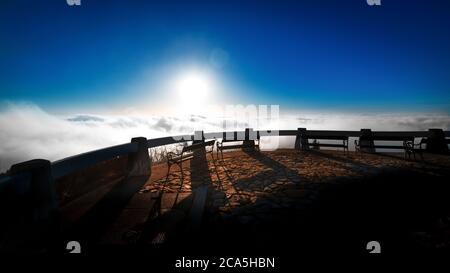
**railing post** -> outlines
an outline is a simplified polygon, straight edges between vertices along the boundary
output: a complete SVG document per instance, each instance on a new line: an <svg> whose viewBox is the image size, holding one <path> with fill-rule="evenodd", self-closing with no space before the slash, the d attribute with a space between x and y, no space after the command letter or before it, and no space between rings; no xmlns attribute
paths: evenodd
<svg viewBox="0 0 450 273"><path fill-rule="evenodd" d="M295 142L295 149L298 150L308 150L309 148L309 146L307 142L308 140L304 138L301 137L305 134L306 134L306 128L298 128L297 131Z"/></svg>
<svg viewBox="0 0 450 273"><path fill-rule="evenodd" d="M138 144L138 149L135 153L131 153L128 155L127 172L128 177L137 176L151 176L151 163L148 151L148 143L146 137L135 137L137 138L132 138L131 142Z"/></svg>
<svg viewBox="0 0 450 273"><path fill-rule="evenodd" d="M51 165L50 161L42 159L36 159L13 165L10 170L11 175L26 173L30 173L31 175L30 193L31 203L30 205L33 206L33 218L37 221L48 219L52 217L57 207L57 201L55 188L51 172Z"/></svg>
<svg viewBox="0 0 450 273"><path fill-rule="evenodd" d="M245 138L243 142L244 149L246 149L253 150L255 147L255 136L254 138L255 133L254 133L252 128L246 128L245 131Z"/></svg>
<svg viewBox="0 0 450 273"><path fill-rule="evenodd" d="M429 134L427 138L426 146L425 150L430 153L443 154L448 154L449 152L448 146L446 142L444 131L441 129L430 129L428 130Z"/></svg>
<svg viewBox="0 0 450 273"><path fill-rule="evenodd" d="M24 237L19 240L29 241L35 245L29 245L30 249L45 249L53 246L59 234L59 220L57 196L51 169L51 162L43 159L36 159L12 165L9 172L12 175L30 173L30 183L28 196L24 202L28 203L24 206L26 211L20 216L25 216L25 227L16 227L20 230L24 228L26 230L17 236Z"/></svg>
<svg viewBox="0 0 450 273"><path fill-rule="evenodd" d="M374 147L373 149L374 143L372 136L372 130L370 129L361 129L360 132L359 143L360 147L366 146L364 148L360 148L360 150L365 152L374 153L375 151Z"/></svg>

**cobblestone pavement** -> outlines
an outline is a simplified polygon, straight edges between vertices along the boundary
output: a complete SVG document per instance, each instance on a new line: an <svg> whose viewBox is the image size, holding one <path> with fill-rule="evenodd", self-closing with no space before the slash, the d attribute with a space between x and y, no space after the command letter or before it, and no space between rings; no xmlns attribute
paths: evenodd
<svg viewBox="0 0 450 273"><path fill-rule="evenodd" d="M389 169L399 169L406 168L438 175L441 170L450 170L450 161L448 157L430 156L426 155L424 162L420 161L406 160L400 155L360 154L352 152L348 154L338 151L311 151L277 150L278 151L248 153L240 151L224 153L224 159L212 161L210 154L204 168L196 169L197 162L187 162L183 166L183 182L178 166L172 166L167 182L165 177L151 180L141 191L146 192L156 192L162 190L169 193L189 193L196 187L202 185L209 185L208 211L219 215L225 219L232 218L244 224L252 222L272 221L274 216L283 217L283 213L267 213L267 211L280 211L288 213L294 210L300 211L314 203L315 199L319 197L321 189L327 186L374 174ZM161 165L153 168L162 168L166 171L167 165Z"/></svg>

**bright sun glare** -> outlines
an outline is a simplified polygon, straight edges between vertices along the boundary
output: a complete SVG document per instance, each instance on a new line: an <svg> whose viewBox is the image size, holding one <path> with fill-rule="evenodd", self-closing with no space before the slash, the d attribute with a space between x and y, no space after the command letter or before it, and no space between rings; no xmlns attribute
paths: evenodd
<svg viewBox="0 0 450 273"><path fill-rule="evenodd" d="M179 109L184 111L188 110L195 110L199 107L204 105L209 102L213 88L213 83L211 77L207 73L199 71L190 71L180 75L175 82L175 87L176 95L178 98L178 104L181 109Z"/></svg>

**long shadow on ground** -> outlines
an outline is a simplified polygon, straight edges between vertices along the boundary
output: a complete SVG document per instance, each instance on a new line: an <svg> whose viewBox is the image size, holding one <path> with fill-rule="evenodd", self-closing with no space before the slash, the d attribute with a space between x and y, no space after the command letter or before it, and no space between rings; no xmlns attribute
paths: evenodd
<svg viewBox="0 0 450 273"><path fill-rule="evenodd" d="M432 237L426 246L419 244L412 235L418 232L435 230L436 222L450 214L450 187L448 177L425 174L408 169L399 170L387 170L363 179L340 177L337 182L329 184L321 190L319 195L310 206L302 210L287 208L267 210L265 213L277 214L274 220L252 225L244 225L238 222L219 222L206 224L199 233L188 236L178 243L185 246L195 245L198 249L205 250L229 253L231 251L236 254L250 253L278 253L295 249L297 253L320 254L366 253L366 243L375 239L382 244L384 253L393 254L426 251L436 251L432 243L439 244L440 237ZM264 163L276 168L286 168L281 164L263 155L253 154L252 156Z"/></svg>

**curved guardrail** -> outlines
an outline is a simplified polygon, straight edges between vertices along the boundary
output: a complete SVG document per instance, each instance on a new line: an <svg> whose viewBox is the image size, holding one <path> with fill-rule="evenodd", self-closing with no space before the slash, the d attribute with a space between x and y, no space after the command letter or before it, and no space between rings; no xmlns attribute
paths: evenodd
<svg viewBox="0 0 450 273"><path fill-rule="evenodd" d="M52 170L53 178L57 179L69 174L100 162L131 153L137 152L137 145L134 143L126 143L73 156L52 162ZM147 140L148 148L153 148L161 146L173 144L186 141L194 141L196 134L192 135L184 135L164 137ZM223 138L228 139L230 138L236 140L238 139L243 140L246 131L230 131L228 132L216 132L206 133L200 132L205 139L219 139ZM429 131L373 131L373 136L402 136L425 137L429 136ZM319 136L335 135L339 135L351 137L361 137L361 131L318 130L308 130L309 133ZM298 136L298 130L261 130L253 132L262 137L273 136ZM450 130L443 133L450 138Z"/></svg>
<svg viewBox="0 0 450 273"><path fill-rule="evenodd" d="M148 149L181 142L210 139L245 140L250 140L261 137L296 136L295 149L301 148L302 136L313 135L317 137L335 136L358 137L367 136L367 132L376 137L426 137L428 146L431 140L435 144L436 138L440 148L442 143L449 144L450 131L445 131L438 129L431 129L427 131L409 131L405 132L393 131L372 131L366 128L359 131L341 131L307 130L303 127L296 130L268 130L254 131L250 128L243 131L205 133L201 131L197 131L192 135L171 136L152 139L141 138L133 138L130 143L121 144L72 156L52 162L42 159L36 159L16 164L11 167L7 174L0 175L0 208L8 211L17 208L21 209L15 214L27 218L26 224L33 230L44 231L51 228L52 223L57 223L60 203L58 201L55 182L62 178L102 162L123 156L127 156L126 181L130 183L134 182L133 176L139 176L139 180L146 181L151 174L151 163L149 156ZM37 232L36 239L49 234Z"/></svg>
<svg viewBox="0 0 450 273"><path fill-rule="evenodd" d="M192 135L171 136L152 139L147 140L147 148L151 148L199 139L223 139L244 140L246 136L252 138L252 136L266 137L281 136L299 136L300 129L316 136L339 135L351 137L361 137L362 131L317 130L307 130L303 127L296 130L266 130L254 131L250 128L243 131L214 132L206 133L199 131ZM51 170L51 177L55 180L84 169L95 164L121 156L137 153L139 145L135 142L131 142L88 152L72 156L59 160L53 162L49 162ZM370 131L375 136L401 136L424 137L429 137L431 131L437 129L431 129L428 131ZM17 181L25 181L28 176L20 176L20 180L16 175L7 174L0 177L0 191L7 184ZM441 131L445 137L450 137L450 131Z"/></svg>

